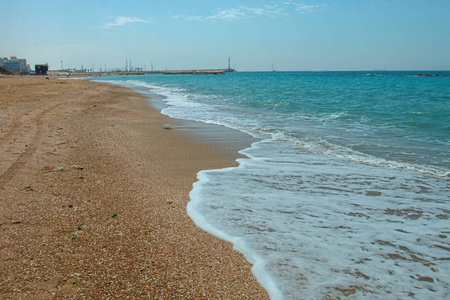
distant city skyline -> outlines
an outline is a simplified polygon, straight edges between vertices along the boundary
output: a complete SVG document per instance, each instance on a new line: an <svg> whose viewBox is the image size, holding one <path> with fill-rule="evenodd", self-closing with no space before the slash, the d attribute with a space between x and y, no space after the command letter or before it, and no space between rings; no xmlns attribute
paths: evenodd
<svg viewBox="0 0 450 300"><path fill-rule="evenodd" d="M2 10L0 48L0 57L15 56L26 59L31 66L48 63L51 69L70 68L105 69L125 69L127 61L131 59L133 67L146 69L165 70L227 68L231 56L231 67L241 71L261 71L275 69L279 71L364 70L450 70L450 38L448 34L450 1L446 0L380 0L376 1L362 0L279 0L216 1L212 0L172 0L158 1L80 0L75 2L50 0L20 0L12 1L0 0Z"/></svg>

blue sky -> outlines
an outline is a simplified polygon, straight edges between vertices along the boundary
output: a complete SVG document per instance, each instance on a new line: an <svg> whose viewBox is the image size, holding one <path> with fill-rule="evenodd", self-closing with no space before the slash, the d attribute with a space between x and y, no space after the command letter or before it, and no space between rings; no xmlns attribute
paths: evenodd
<svg viewBox="0 0 450 300"><path fill-rule="evenodd" d="M144 67L158 69L225 68L230 55L233 67L241 71L271 70L273 64L276 70L450 70L450 0L229 0L225 1L207 0L79 0L75 1L55 0L0 0L0 57L18 56L33 64L48 62L51 69L60 69L62 59L64 67L79 68L124 68L127 59L131 59L134 67Z"/></svg>

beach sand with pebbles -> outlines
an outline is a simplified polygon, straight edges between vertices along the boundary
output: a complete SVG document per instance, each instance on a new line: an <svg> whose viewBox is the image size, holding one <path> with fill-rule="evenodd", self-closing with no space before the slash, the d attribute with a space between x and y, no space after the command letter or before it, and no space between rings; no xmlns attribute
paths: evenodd
<svg viewBox="0 0 450 300"><path fill-rule="evenodd" d="M267 294L256 281L251 271L251 266L240 253L233 250L232 246L204 232L195 226L186 213L186 204L198 171L236 165L234 158L217 152L214 148L185 136L178 130L165 130L163 125L172 121L150 107L145 97L126 88L83 80L47 80L43 77L4 77L0 78L0 298L5 299L232 299L268 299Z"/></svg>

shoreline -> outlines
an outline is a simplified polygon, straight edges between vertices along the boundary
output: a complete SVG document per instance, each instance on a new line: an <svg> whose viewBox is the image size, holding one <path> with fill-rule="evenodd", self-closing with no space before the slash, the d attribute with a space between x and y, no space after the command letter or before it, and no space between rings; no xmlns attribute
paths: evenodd
<svg viewBox="0 0 450 300"><path fill-rule="evenodd" d="M227 157L233 161L233 165L238 165L234 160L241 158L247 158L247 156L241 154L240 151L245 149L251 147L254 142L260 141L260 139L252 136L251 134L235 129L221 125L205 123L198 121L174 118L166 114L160 112L164 109L169 107L164 101L165 96L155 93L147 87L142 87L125 84L113 81L101 81L93 78L85 80L92 80L95 82L106 83L127 88L136 92L142 95L146 98L149 105L154 109L158 111L170 120L172 128L180 132L184 137L206 145L215 151Z"/></svg>
<svg viewBox="0 0 450 300"><path fill-rule="evenodd" d="M232 245L218 239L196 227L185 211L190 191L199 171L237 165L232 159L176 130L164 130L162 126L172 120L149 106L145 96L126 88L90 81L1 77L0 86L7 98L0 102L1 109L0 220L1 246L0 296L5 297L63 298L70 297L87 298L118 296L125 298L153 297L166 298L187 298L268 299L267 294L257 282L251 271L251 266L239 252L232 250Z"/></svg>

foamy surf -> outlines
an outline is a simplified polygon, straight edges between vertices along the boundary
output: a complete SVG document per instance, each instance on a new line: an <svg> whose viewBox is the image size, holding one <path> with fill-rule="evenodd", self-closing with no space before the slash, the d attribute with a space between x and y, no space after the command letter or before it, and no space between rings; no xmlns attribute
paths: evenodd
<svg viewBox="0 0 450 300"><path fill-rule="evenodd" d="M350 163L346 159L332 160L322 155L312 154L298 155L296 148L289 144L275 145L283 142L265 140L242 152L250 157L239 161L240 167L220 170L203 171L191 194L192 203L188 207L189 214L201 228L234 244L238 252L251 253L249 261L255 256L266 263L260 265L273 277L287 299L335 299L341 297L356 299L367 297L382 299L395 299L412 296L421 299L428 297L430 293L438 297L447 297L449 285L446 280L450 269L447 238L449 234L447 200L437 196L449 188L444 182L438 180L433 182L419 174L413 174L403 171ZM277 159L271 155L276 148Z"/></svg>
<svg viewBox="0 0 450 300"><path fill-rule="evenodd" d="M233 244L233 248L243 254L246 258L253 266L252 271L257 280L267 291L271 299L278 300L284 299L283 295L271 275L266 271L266 260L257 254L252 248L248 246L246 240L241 237L231 235L224 231L219 229L211 224L201 212L201 208L204 204L202 195L202 187L208 184L209 181L208 176L205 171L200 171L197 176L198 180L193 186L193 189L190 193L191 200L187 206L187 212L189 216L194 222L196 226L213 235L223 240Z"/></svg>

